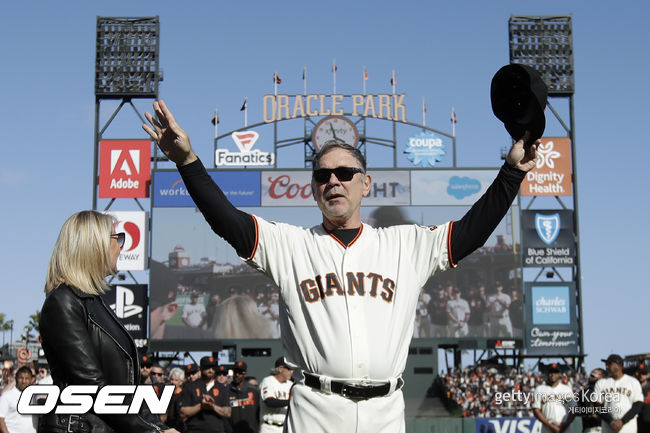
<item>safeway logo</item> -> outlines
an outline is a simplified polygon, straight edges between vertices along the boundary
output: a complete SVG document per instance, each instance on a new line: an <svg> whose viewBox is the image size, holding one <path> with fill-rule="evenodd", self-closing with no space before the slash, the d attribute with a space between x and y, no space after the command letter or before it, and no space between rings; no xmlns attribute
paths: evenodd
<svg viewBox="0 0 650 433"><path fill-rule="evenodd" d="M231 134L234 141L241 152L250 152L253 147L259 138L259 134L255 131L239 131Z"/></svg>
<svg viewBox="0 0 650 433"><path fill-rule="evenodd" d="M134 292L128 288L118 285L116 288L116 303L109 306L113 309L117 317L123 319L137 315L143 312L143 307L138 305L134 304L135 298Z"/></svg>
<svg viewBox="0 0 650 433"><path fill-rule="evenodd" d="M144 234L147 233L147 216L146 212L138 211L111 211L109 212L117 221L115 232L125 232L125 242L118 259L118 270L122 271L131 270L142 270L146 269L146 257L145 238Z"/></svg>

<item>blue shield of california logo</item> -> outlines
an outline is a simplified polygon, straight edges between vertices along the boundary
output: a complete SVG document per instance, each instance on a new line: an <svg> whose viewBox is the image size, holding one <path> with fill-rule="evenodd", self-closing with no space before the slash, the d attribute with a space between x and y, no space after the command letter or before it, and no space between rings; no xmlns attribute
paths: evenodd
<svg viewBox="0 0 650 433"><path fill-rule="evenodd" d="M560 215L558 213L550 215L535 214L535 227L538 235L541 240L548 245L552 244L555 241L559 234L561 226L561 222Z"/></svg>

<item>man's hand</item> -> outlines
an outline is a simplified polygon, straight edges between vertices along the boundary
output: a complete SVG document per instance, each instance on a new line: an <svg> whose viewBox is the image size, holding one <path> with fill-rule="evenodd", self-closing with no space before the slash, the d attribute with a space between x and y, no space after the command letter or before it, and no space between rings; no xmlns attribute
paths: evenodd
<svg viewBox="0 0 650 433"><path fill-rule="evenodd" d="M615 432L619 432L623 426L623 423L621 419L617 419L608 424Z"/></svg>
<svg viewBox="0 0 650 433"><path fill-rule="evenodd" d="M163 100L153 102L153 107L156 117L155 119L148 111L144 114L151 126L143 124L143 128L157 144L163 153L172 161L181 166L189 164L197 159L191 147L189 136L178 124L170 111L167 107Z"/></svg>
<svg viewBox="0 0 650 433"><path fill-rule="evenodd" d="M531 145L527 146L523 145L528 141L530 134L528 130L523 137L515 143L512 146L506 158L506 162L517 169L527 172L536 167L537 159L537 151L538 147L541 143L541 140L537 140Z"/></svg>
<svg viewBox="0 0 650 433"><path fill-rule="evenodd" d="M213 410L215 405L215 401L214 400L211 396L204 394L202 398L201 407L206 410Z"/></svg>

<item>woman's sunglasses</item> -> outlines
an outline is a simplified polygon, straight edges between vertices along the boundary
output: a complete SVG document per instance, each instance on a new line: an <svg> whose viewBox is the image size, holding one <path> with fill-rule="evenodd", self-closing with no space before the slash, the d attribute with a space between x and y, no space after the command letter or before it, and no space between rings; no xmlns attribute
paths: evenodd
<svg viewBox="0 0 650 433"><path fill-rule="evenodd" d="M116 239L118 244L119 248L122 248L124 246L125 240L125 233L123 232L119 232L121 233L116 233L111 235L111 239L112 238Z"/></svg>

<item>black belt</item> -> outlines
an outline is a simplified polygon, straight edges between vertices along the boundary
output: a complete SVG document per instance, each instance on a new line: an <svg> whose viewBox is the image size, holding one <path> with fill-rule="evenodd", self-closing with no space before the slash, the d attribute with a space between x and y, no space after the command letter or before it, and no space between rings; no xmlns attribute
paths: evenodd
<svg viewBox="0 0 650 433"><path fill-rule="evenodd" d="M331 392L352 400L366 400L372 398L385 396L389 394L391 386L389 382L381 385L354 385L339 381L331 380ZM321 383L318 376L303 371L304 379L305 377L304 384L314 389L321 390ZM398 378L395 390L400 389L404 383L402 378Z"/></svg>
<svg viewBox="0 0 650 433"><path fill-rule="evenodd" d="M280 423L271 421L263 420L263 422L267 424L277 426L281 426L279 427L283 426L283 423Z"/></svg>
<svg viewBox="0 0 650 433"><path fill-rule="evenodd" d="M92 430L92 425L88 419L84 416L71 414L69 415L47 414L42 417L38 430L62 432L77 433L90 433Z"/></svg>

